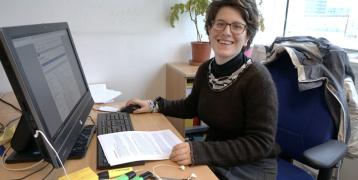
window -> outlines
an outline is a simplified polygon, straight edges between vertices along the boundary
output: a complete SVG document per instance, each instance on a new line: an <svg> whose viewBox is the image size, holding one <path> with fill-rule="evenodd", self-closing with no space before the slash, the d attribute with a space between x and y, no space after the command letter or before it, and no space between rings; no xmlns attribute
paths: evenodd
<svg viewBox="0 0 358 180"><path fill-rule="evenodd" d="M324 37L333 43L347 49L358 50L358 6L354 5L354 0L304 0L300 1L296 0L292 1L288 0L289 4L288 9L286 29L284 33L285 36L298 36L307 35L317 37Z"/></svg>

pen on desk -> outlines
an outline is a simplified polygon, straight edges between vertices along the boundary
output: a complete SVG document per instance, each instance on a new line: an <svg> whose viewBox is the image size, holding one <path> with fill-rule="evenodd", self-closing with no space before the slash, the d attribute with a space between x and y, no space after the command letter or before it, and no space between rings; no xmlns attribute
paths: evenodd
<svg viewBox="0 0 358 180"><path fill-rule="evenodd" d="M145 180L154 176L153 175L151 172L147 171L142 174L138 176L136 176L131 180Z"/></svg>
<svg viewBox="0 0 358 180"><path fill-rule="evenodd" d="M137 174L133 171L129 171L131 172L126 173L123 175L117 177L113 180L129 180L135 177L136 175Z"/></svg>
<svg viewBox="0 0 358 180"><path fill-rule="evenodd" d="M98 173L98 177L101 179L108 179L117 177L122 175L131 171L133 171L133 168L131 167L124 167L126 168L122 168L114 169Z"/></svg>

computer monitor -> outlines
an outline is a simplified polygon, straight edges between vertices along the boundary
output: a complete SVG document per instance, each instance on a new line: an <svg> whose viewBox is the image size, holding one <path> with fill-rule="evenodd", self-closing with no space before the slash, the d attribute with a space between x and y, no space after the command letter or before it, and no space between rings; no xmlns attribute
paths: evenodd
<svg viewBox="0 0 358 180"><path fill-rule="evenodd" d="M58 153L60 159L63 163L67 159L72 148L76 141L93 105L93 101L71 35L69 27L67 23L51 23L49 24L42 24L0 28L0 58L15 95L22 110L22 115L14 135L11 141L11 146L14 152L7 160L7 163L27 161L32 161L43 158L54 165L54 167L61 167L56 155L42 136L34 137L36 130L42 131Z"/></svg>

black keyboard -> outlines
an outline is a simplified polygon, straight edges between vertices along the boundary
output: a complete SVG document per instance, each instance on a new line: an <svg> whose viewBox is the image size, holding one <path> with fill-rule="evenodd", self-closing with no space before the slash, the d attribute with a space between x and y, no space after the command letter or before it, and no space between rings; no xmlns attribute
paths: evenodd
<svg viewBox="0 0 358 180"><path fill-rule="evenodd" d="M120 112L112 112L110 113L102 113L98 114L97 119L97 135L105 134L124 131L133 131L133 128L132 123L130 117L128 113ZM108 163L100 144L100 143L97 137L97 169L101 170L122 167L134 166L139 165L143 165L145 161L138 161L112 166Z"/></svg>
<svg viewBox="0 0 358 180"><path fill-rule="evenodd" d="M68 159L79 159L85 156L86 153L90 142L95 132L96 128L96 126L94 125L85 125L80 134L80 135L76 141L76 142L72 149Z"/></svg>

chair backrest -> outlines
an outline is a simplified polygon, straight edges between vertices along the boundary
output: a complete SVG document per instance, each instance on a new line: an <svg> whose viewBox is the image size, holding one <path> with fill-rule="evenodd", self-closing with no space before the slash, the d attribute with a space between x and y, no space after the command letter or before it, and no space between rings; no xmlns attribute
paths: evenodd
<svg viewBox="0 0 358 180"><path fill-rule="evenodd" d="M324 93L325 89L324 84L320 87L300 92L298 88L298 80L297 71L287 53L283 53L278 59L266 65L271 74L276 86L278 95L279 105L277 139L277 143L280 145L282 154L296 160L303 162L303 158L302 155L305 150L311 147L322 143L332 139L336 139L336 130L333 119L330 113L325 100Z"/></svg>

